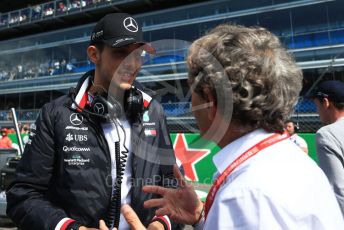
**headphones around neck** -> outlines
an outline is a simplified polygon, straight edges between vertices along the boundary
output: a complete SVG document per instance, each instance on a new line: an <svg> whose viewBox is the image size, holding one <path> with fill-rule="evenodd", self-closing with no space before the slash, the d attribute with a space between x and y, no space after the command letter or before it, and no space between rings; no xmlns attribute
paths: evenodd
<svg viewBox="0 0 344 230"><path fill-rule="evenodd" d="M300 129L298 121L297 123L294 123L294 129L295 133L299 132Z"/></svg>
<svg viewBox="0 0 344 230"><path fill-rule="evenodd" d="M142 93L134 86L130 86L132 87L124 92L123 103L123 109L121 103L114 98L110 95L98 94L96 93L90 106L93 113L95 113L101 116L106 116L112 118L118 118L122 117L124 112L126 117L131 121L135 121L138 117L143 111L143 98Z"/></svg>
<svg viewBox="0 0 344 230"><path fill-rule="evenodd" d="M75 98L76 93L75 88L71 88L69 94L70 94L74 104L76 104L79 109L84 112L101 119L106 120L116 119L121 118L124 114L130 122L136 121L143 112L144 107L143 102L143 98L142 93L134 86L130 86L132 87L124 92L123 103L123 109L121 103L114 98L104 93L103 94L95 93L94 97L91 104L90 104L88 109L83 109L76 103Z"/></svg>

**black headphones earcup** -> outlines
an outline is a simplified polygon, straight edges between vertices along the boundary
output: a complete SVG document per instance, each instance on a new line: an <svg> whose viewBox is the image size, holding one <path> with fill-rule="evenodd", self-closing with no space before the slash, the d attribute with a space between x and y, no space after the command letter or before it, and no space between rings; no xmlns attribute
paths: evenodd
<svg viewBox="0 0 344 230"><path fill-rule="evenodd" d="M298 132L300 129L299 124L297 123L295 123L294 128L295 132Z"/></svg>
<svg viewBox="0 0 344 230"><path fill-rule="evenodd" d="M139 116L139 115L143 113L144 106L142 93L133 86L130 89L125 91L124 98L124 111L120 103L114 99L110 100L107 99L107 95L103 94L95 94L92 102L90 107L91 107L92 112L104 118L114 118L112 117L118 118L122 116L125 111L126 116L129 121L134 122Z"/></svg>
<svg viewBox="0 0 344 230"><path fill-rule="evenodd" d="M106 104L105 99L104 100L103 96L96 94L96 96L95 94L91 103L91 106L92 112L101 116L106 116L104 115L108 114L108 108Z"/></svg>
<svg viewBox="0 0 344 230"><path fill-rule="evenodd" d="M92 112L99 115L100 116L104 116L102 117L107 118L108 115L110 118L115 117L117 118L122 116L123 112L122 107L119 102L115 100L111 100L111 103L110 101L106 99L106 95L96 94L95 94L92 102L91 105Z"/></svg>
<svg viewBox="0 0 344 230"><path fill-rule="evenodd" d="M131 121L135 121L138 117L139 115L143 113L144 106L143 102L143 98L142 93L133 86L130 89L125 92L124 99L125 97L124 105L124 109L126 113L127 118Z"/></svg>

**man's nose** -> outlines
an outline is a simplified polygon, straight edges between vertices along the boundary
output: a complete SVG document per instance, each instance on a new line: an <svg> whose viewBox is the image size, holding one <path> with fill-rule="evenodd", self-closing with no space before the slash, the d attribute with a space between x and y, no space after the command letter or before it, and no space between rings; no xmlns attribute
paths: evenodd
<svg viewBox="0 0 344 230"><path fill-rule="evenodd" d="M130 54L125 58L124 63L126 67L136 67L140 65L141 65L141 58L138 54L132 53Z"/></svg>

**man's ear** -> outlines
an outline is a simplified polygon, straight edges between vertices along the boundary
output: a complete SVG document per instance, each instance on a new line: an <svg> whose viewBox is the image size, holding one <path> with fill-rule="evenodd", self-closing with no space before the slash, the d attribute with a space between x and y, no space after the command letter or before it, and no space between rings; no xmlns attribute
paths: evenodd
<svg viewBox="0 0 344 230"><path fill-rule="evenodd" d="M322 101L322 105L327 109L329 109L330 105L332 104L328 98L323 98Z"/></svg>
<svg viewBox="0 0 344 230"><path fill-rule="evenodd" d="M100 52L96 46L92 45L89 45L87 49L87 53L88 57L92 63L97 64L100 59Z"/></svg>
<svg viewBox="0 0 344 230"><path fill-rule="evenodd" d="M205 87L203 89L203 94L205 98L205 99L209 105L207 108L208 112L208 119L213 120L214 120L216 115L217 109L215 97L213 95L210 89L211 88Z"/></svg>

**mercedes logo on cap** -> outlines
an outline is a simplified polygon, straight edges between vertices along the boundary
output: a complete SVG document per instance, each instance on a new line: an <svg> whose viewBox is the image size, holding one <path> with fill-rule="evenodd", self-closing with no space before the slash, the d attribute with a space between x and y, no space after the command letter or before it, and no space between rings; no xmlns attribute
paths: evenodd
<svg viewBox="0 0 344 230"><path fill-rule="evenodd" d="M126 29L131 32L137 32L138 30L138 25L134 18L130 17L128 17L124 19L123 24Z"/></svg>
<svg viewBox="0 0 344 230"><path fill-rule="evenodd" d="M83 120L83 118L80 114L74 113L70 115L70 120L71 124L75 125L77 126L81 124Z"/></svg>
<svg viewBox="0 0 344 230"><path fill-rule="evenodd" d="M101 103L98 102L94 104L94 111L99 114L103 115L105 111L104 105Z"/></svg>

